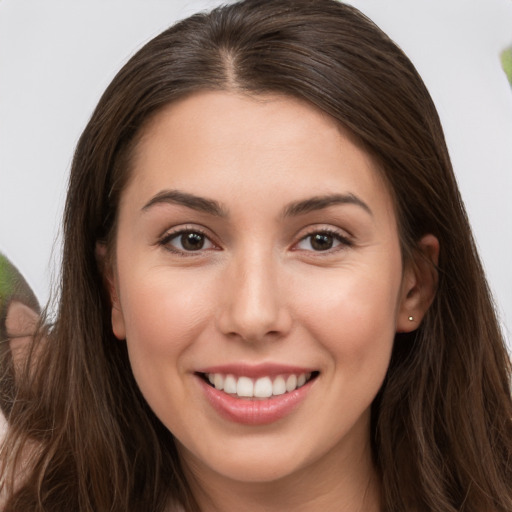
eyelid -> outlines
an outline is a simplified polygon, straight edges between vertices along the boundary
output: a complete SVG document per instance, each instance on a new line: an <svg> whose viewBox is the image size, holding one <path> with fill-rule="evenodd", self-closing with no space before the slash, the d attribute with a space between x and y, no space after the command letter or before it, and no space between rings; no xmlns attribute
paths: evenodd
<svg viewBox="0 0 512 512"><path fill-rule="evenodd" d="M343 249L354 245L353 237L347 231L332 226L317 224L306 228L306 230L299 233L297 241L292 245L292 250L315 253L318 255L328 255ZM316 251L296 248L298 244L307 238L316 234L327 234L332 236L341 243L340 245L324 251Z"/></svg>
<svg viewBox="0 0 512 512"><path fill-rule="evenodd" d="M221 250L219 244L215 241L213 236L203 227L199 225L189 225L185 224L168 229L157 239L157 244L172 253L183 256L201 256L205 251L216 250ZM214 247L205 249L200 249L196 251L187 251L176 248L169 245L170 241L185 233L197 233L205 237Z"/></svg>

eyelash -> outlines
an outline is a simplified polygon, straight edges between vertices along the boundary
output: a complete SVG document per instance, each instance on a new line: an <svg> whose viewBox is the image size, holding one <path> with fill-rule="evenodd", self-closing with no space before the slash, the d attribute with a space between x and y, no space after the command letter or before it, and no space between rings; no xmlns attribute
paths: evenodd
<svg viewBox="0 0 512 512"><path fill-rule="evenodd" d="M211 239L202 229L195 227L184 227L176 231L168 232L158 240L158 244L173 253L184 257L197 256L201 254L206 250L219 249L217 245ZM316 228L300 238L294 245L292 250L297 251L301 251L315 253L319 255L328 255L353 245L353 242L346 236L341 235L337 230L327 228L321 229ZM208 241L213 247L205 249L202 247L197 250L184 250L173 247L170 242L186 234L194 235L200 235L203 239ZM331 247L325 250L317 250L319 251L298 248L297 246L302 242L316 235L325 235L334 238L340 245Z"/></svg>
<svg viewBox="0 0 512 512"><path fill-rule="evenodd" d="M186 234L194 234L199 235L209 242L213 247L218 249L218 247L211 239L202 229L195 227L185 227L174 231L165 233L158 241L158 245L162 246L167 250L179 256L187 257L200 255L205 250L210 250L210 248L206 249L201 248L195 251L193 250L183 250L173 247L170 242Z"/></svg>
<svg viewBox="0 0 512 512"><path fill-rule="evenodd" d="M302 242L316 235L326 235L334 238L338 243L339 241L339 246L332 247L325 250L320 250L316 251L312 250L304 250L306 252L311 252L320 255L328 255L348 247L354 246L352 240L348 237L343 235L338 231L334 229L326 228L321 229L315 228L308 233L304 236L301 237L298 243L294 244L296 246ZM299 248L298 248L293 249L296 250L303 250Z"/></svg>

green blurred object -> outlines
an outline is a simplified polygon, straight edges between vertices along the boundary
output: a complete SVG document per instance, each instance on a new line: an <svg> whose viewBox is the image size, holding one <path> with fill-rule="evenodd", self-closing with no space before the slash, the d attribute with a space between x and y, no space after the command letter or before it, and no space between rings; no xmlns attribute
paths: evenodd
<svg viewBox="0 0 512 512"><path fill-rule="evenodd" d="M501 53L501 60L502 66L507 76L508 80L512 87L512 46L511 46L507 48Z"/></svg>
<svg viewBox="0 0 512 512"><path fill-rule="evenodd" d="M10 306L17 302L27 306L39 315L40 309L36 296L20 272L9 260L6 256L0 253L0 410L4 417L8 419L17 393L16 388L16 382L15 369L11 343L13 336L7 329ZM16 331L14 337L25 338L25 347L27 334ZM32 327L31 319L26 327ZM35 331L28 331L31 337ZM17 349L19 352L20 344Z"/></svg>
<svg viewBox="0 0 512 512"><path fill-rule="evenodd" d="M17 270L4 255L0 254L0 305L7 301L13 295L16 288L17 276L18 273Z"/></svg>
<svg viewBox="0 0 512 512"><path fill-rule="evenodd" d="M17 300L25 304L35 311L39 313L40 309L37 299L32 290L20 272L9 260L6 256L0 253L0 315L7 310L8 305L12 300Z"/></svg>

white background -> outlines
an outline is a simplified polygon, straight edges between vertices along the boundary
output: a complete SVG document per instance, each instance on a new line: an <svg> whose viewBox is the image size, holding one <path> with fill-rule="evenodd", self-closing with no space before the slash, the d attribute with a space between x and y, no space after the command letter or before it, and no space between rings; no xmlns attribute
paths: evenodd
<svg viewBox="0 0 512 512"><path fill-rule="evenodd" d="M19 267L43 304L49 298L51 281L56 279L60 249L58 235L68 173L74 146L102 92L117 71L133 52L175 20L219 2L202 0L0 0L0 249ZM440 113L458 180L509 342L512 348L512 92L499 63L499 52L512 41L512 0L353 0L354 4L382 27L408 54L425 80Z"/></svg>

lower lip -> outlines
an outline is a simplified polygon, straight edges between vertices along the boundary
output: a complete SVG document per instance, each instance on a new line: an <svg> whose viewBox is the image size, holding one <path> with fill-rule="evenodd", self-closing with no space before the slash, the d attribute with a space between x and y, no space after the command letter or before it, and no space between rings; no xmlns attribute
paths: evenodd
<svg viewBox="0 0 512 512"><path fill-rule="evenodd" d="M220 391L206 383L201 377L197 377L210 404L221 416L230 421L246 425L267 425L275 422L285 417L293 412L302 402L306 397L311 387L313 379L301 387L291 392L265 399L257 398L258 399L238 398Z"/></svg>

